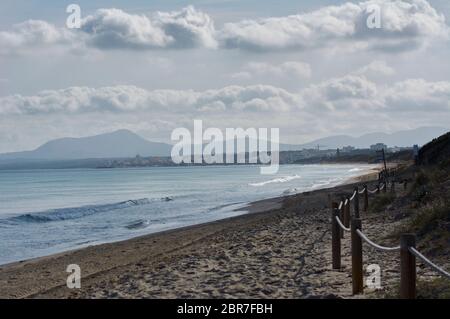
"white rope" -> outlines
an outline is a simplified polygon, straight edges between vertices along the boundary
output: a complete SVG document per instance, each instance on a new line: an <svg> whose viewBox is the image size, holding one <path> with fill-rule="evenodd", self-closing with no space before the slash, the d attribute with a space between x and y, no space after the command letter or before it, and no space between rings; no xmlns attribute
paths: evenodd
<svg viewBox="0 0 450 319"><path fill-rule="evenodd" d="M342 210L343 205L344 205L343 201L341 201L339 205L338 210Z"/></svg>
<svg viewBox="0 0 450 319"><path fill-rule="evenodd" d="M374 194L378 192L378 189L374 189L374 190L369 191L371 190L367 191L371 194Z"/></svg>
<svg viewBox="0 0 450 319"><path fill-rule="evenodd" d="M350 201L353 201L355 198L357 193L356 189L350 199Z"/></svg>
<svg viewBox="0 0 450 319"><path fill-rule="evenodd" d="M361 189L363 190L359 191L359 194L364 194L366 189Z"/></svg>
<svg viewBox="0 0 450 319"><path fill-rule="evenodd" d="M349 232L352 229L345 227L338 216L335 216L335 218L339 226L345 231Z"/></svg>
<svg viewBox="0 0 450 319"><path fill-rule="evenodd" d="M423 255L413 247L409 247L409 251L414 255L420 259L426 264L435 270L435 271L448 278L450 278L450 273L449 273L443 269L432 262Z"/></svg>
<svg viewBox="0 0 450 319"><path fill-rule="evenodd" d="M356 231L359 236L371 246L377 249L385 251L395 251L400 249L400 246L392 247L387 247L379 245L370 240L367 236L358 229Z"/></svg>
<svg viewBox="0 0 450 319"><path fill-rule="evenodd" d="M385 188L386 184L384 182L380 188L380 190L383 190Z"/></svg>

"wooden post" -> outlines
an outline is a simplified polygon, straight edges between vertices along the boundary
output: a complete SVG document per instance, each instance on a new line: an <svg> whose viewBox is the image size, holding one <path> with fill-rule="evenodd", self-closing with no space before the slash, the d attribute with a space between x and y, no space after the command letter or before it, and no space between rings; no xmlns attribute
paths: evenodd
<svg viewBox="0 0 450 319"><path fill-rule="evenodd" d="M368 186L366 185L364 185L364 211L367 212L369 207L368 192Z"/></svg>
<svg viewBox="0 0 450 319"><path fill-rule="evenodd" d="M356 231L357 229L361 230L361 219L352 218L351 223L351 242L352 264L352 290L354 295L363 293L363 265L362 244L362 240Z"/></svg>
<svg viewBox="0 0 450 319"><path fill-rule="evenodd" d="M391 192L394 193L396 192L395 187L395 182L396 181L392 180L391 185Z"/></svg>
<svg viewBox="0 0 450 319"><path fill-rule="evenodd" d="M400 284L400 298L405 299L416 299L416 262L415 257L409 250L410 246L415 248L415 234L402 234L400 240L400 269L401 273Z"/></svg>
<svg viewBox="0 0 450 319"><path fill-rule="evenodd" d="M403 184L404 188L405 192L407 190L407 186L408 182L405 178L404 182L404 186Z"/></svg>
<svg viewBox="0 0 450 319"><path fill-rule="evenodd" d="M334 202L332 206L332 215L331 213L332 220L331 227L332 227L331 231L332 235L332 268L335 269L340 269L341 267L341 244L340 227L337 222L335 217L340 215L339 214L338 204Z"/></svg>
<svg viewBox="0 0 450 319"><path fill-rule="evenodd" d="M380 192L380 184L377 185L377 189L376 193L379 194Z"/></svg>
<svg viewBox="0 0 450 319"><path fill-rule="evenodd" d="M387 191L388 183L387 185L387 180L385 180L384 183L383 193L386 193Z"/></svg>
<svg viewBox="0 0 450 319"><path fill-rule="evenodd" d="M350 223L350 202L349 197L347 197L348 203L348 204L344 209L343 223L345 227L349 227Z"/></svg>
<svg viewBox="0 0 450 319"><path fill-rule="evenodd" d="M359 203L359 192L358 187L355 187L354 192L356 192L354 199L354 214L355 218L360 218Z"/></svg>
<svg viewBox="0 0 450 319"><path fill-rule="evenodd" d="M341 210L338 210L338 214L339 218L341 221L342 222L344 218L344 214L345 210L344 205ZM343 229L339 227L340 233L340 237L343 238L344 238L344 231Z"/></svg>

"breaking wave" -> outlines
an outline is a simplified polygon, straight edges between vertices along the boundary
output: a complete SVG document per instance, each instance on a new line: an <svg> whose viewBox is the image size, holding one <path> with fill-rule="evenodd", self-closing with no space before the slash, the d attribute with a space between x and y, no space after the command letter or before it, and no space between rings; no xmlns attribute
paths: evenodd
<svg viewBox="0 0 450 319"><path fill-rule="evenodd" d="M142 229L147 227L150 225L150 221L149 220L141 219L139 220L137 220L125 226L125 228L132 230L137 229Z"/></svg>
<svg viewBox="0 0 450 319"><path fill-rule="evenodd" d="M291 181L302 177L296 174L290 176L277 178L270 180L262 182L256 183L251 183L248 185L257 187L262 186L269 184L276 183L282 183Z"/></svg>
<svg viewBox="0 0 450 319"><path fill-rule="evenodd" d="M134 200L130 200L109 204L93 205L89 205L77 207L54 209L42 212L28 213L8 218L6 221L32 223L42 223L75 219L77 219L96 214L116 210L137 206L141 206L150 204L156 201L171 201L172 197L166 197L159 199L151 199L145 198Z"/></svg>

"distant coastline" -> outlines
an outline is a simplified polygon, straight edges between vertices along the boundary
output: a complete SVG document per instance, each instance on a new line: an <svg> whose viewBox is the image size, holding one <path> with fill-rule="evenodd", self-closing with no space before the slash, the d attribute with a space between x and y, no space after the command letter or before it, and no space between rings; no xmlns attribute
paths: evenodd
<svg viewBox="0 0 450 319"><path fill-rule="evenodd" d="M238 163L226 164L222 163L214 164L175 164L170 157L143 157L138 155L130 158L108 158L69 160L44 160L8 161L0 160L0 170L45 169L102 169L125 168L155 167L205 166L214 165L256 165L252 163ZM312 152L311 150L297 151L284 151L280 152L280 165L291 164L375 164L380 163L379 155L373 150L365 149L367 150L356 150L336 155L336 151L324 151ZM387 153L387 162L409 161L413 159L413 154L412 149L407 149L394 153Z"/></svg>

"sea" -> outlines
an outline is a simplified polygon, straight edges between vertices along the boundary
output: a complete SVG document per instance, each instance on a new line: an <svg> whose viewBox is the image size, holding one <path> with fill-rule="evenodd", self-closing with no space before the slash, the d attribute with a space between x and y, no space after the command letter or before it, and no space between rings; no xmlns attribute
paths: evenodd
<svg viewBox="0 0 450 319"><path fill-rule="evenodd" d="M371 165L355 164L331 165L281 165L277 175L261 175L259 165L197 166L96 169L0 170L0 265L98 244L123 240L143 235L245 214L247 205L253 201L336 186L375 167Z"/></svg>

